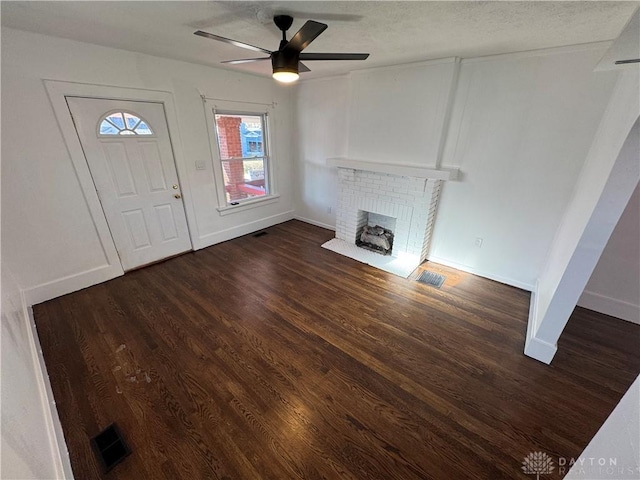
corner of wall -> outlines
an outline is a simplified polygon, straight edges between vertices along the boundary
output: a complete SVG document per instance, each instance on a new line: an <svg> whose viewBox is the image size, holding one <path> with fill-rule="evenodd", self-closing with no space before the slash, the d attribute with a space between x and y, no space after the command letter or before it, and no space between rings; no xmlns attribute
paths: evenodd
<svg viewBox="0 0 640 480"><path fill-rule="evenodd" d="M111 265L107 264L86 271L60 278L47 282L22 290L26 305L30 306L98 284L117 277L121 276L125 273L120 265Z"/></svg>
<svg viewBox="0 0 640 480"><path fill-rule="evenodd" d="M294 219L295 219L309 224L323 228L328 230L335 231L336 229L335 225L331 225L301 216L295 214Z"/></svg>

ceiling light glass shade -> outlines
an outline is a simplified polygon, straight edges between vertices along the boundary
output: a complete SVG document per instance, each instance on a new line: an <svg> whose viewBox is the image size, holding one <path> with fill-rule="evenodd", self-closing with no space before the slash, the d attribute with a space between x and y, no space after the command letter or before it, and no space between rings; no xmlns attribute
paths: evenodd
<svg viewBox="0 0 640 480"><path fill-rule="evenodd" d="M275 71L272 76L276 80L283 83L288 83L295 82L299 77L299 73L292 71Z"/></svg>

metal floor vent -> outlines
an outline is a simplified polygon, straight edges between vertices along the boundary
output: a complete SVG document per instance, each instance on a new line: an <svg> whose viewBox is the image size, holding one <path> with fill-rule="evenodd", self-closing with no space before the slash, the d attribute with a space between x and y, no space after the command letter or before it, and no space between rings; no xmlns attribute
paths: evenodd
<svg viewBox="0 0 640 480"><path fill-rule="evenodd" d="M259 232L253 235L255 237L260 237L268 234L268 232L264 231L260 231L262 232Z"/></svg>
<svg viewBox="0 0 640 480"><path fill-rule="evenodd" d="M117 426L113 423L100 433L91 439L91 443L98 458L105 472L109 472L112 468L125 459L131 452L129 448L124 441Z"/></svg>
<svg viewBox="0 0 640 480"><path fill-rule="evenodd" d="M435 287L440 288L444 282L446 277L440 274L434 272L426 271L426 270L421 273L421 275L415 280L421 283Z"/></svg>

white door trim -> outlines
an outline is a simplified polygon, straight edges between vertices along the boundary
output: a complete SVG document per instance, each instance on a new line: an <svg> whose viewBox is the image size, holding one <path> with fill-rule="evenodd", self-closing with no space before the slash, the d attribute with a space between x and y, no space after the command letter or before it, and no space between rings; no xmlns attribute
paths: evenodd
<svg viewBox="0 0 640 480"><path fill-rule="evenodd" d="M154 102L163 104L170 135L177 172L181 188L191 243L195 247L194 239L199 238L192 194L181 144L177 116L172 94L164 91L78 83L44 79L44 84L53 108L54 113L69 153L88 208L99 236L105 257L106 263L101 269L100 281L122 275L124 272L99 199L97 195L91 174L65 99L66 96L73 96L121 100Z"/></svg>

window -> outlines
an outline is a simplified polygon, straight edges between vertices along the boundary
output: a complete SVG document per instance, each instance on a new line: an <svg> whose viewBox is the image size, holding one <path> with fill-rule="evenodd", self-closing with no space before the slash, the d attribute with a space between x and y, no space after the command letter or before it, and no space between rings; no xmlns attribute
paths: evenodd
<svg viewBox="0 0 640 480"><path fill-rule="evenodd" d="M219 156L222 166L222 174L224 181L225 196L227 205L236 205L245 200L269 195L268 161L269 157L267 147L266 114L224 113L217 112L214 116Z"/></svg>
<svg viewBox="0 0 640 480"><path fill-rule="evenodd" d="M262 154L262 142L256 141L248 141L248 152L251 154Z"/></svg>
<svg viewBox="0 0 640 480"><path fill-rule="evenodd" d="M99 124L99 136L125 135L153 135L153 132L147 123L139 117L129 112L113 112L106 115Z"/></svg>

